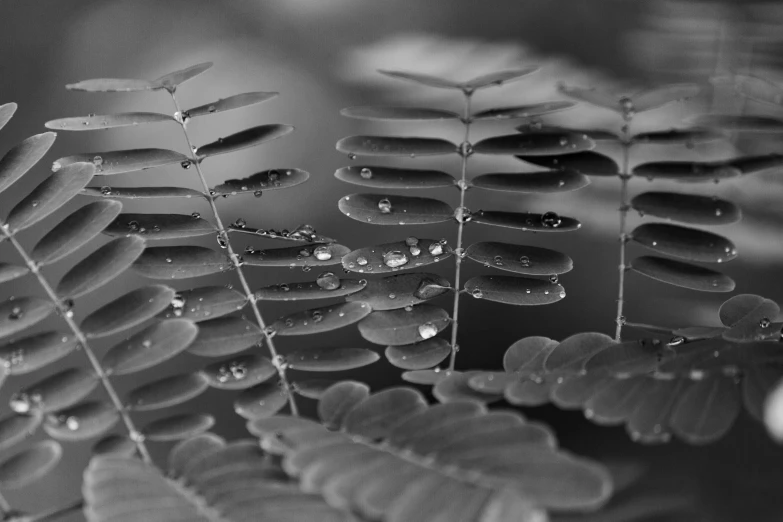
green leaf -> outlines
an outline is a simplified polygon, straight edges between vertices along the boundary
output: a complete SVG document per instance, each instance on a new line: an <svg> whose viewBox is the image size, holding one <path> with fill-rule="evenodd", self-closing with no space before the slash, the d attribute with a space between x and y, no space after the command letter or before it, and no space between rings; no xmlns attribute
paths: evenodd
<svg viewBox="0 0 783 522"><path fill-rule="evenodd" d="M223 272L232 268L232 264L226 255L205 247L183 245L179 246L147 247L133 265L133 269L142 276L154 279L181 279L197 277Z"/></svg>
<svg viewBox="0 0 783 522"><path fill-rule="evenodd" d="M540 156L524 155L517 155L516 158L523 161L552 169L576 172L589 176L616 176L619 172L619 165L610 157L600 153L592 151L584 151L571 154L564 154Z"/></svg>
<svg viewBox="0 0 783 522"><path fill-rule="evenodd" d="M470 259L486 266L492 266L501 270L528 275L544 275L561 274L571 271L573 267L573 261L565 254L552 250L538 247L523 245L517 245L499 242L479 242L469 246L466 251L466 256Z"/></svg>
<svg viewBox="0 0 783 522"><path fill-rule="evenodd" d="M255 354L244 354L235 356L229 359L212 363L203 368L200 373L209 386L220 389L233 390L246 389L264 382L270 379L278 373L276 368L268 358Z"/></svg>
<svg viewBox="0 0 783 522"><path fill-rule="evenodd" d="M727 276L716 271L688 263L652 256L641 256L633 260L632 270L646 276L672 285L699 291L712 292L729 292L733 291L735 284L733 280Z"/></svg>
<svg viewBox="0 0 783 522"><path fill-rule="evenodd" d="M335 172L335 177L341 181L367 187L389 189L422 189L454 186L456 182L453 176L445 172L433 170L399 168L373 165L342 167Z"/></svg>
<svg viewBox="0 0 783 522"><path fill-rule="evenodd" d="M655 131L636 134L632 136L632 143L637 144L664 144L671 145L680 144L691 148L698 143L704 143L721 139L725 137L723 134L706 129L694 128L686 128L684 129L672 129L664 131Z"/></svg>
<svg viewBox="0 0 783 522"><path fill-rule="evenodd" d="M473 148L475 153L509 155L532 155L545 156L580 152L590 150L595 147L595 142L586 135L570 132L550 133L515 134L492 137L482 140L475 144Z"/></svg>
<svg viewBox="0 0 783 522"><path fill-rule="evenodd" d="M106 372L115 375L123 375L137 372L157 365L171 358L185 350L195 339L199 329L193 322L181 319L173 319L155 323L133 335L130 339L121 342L110 349L103 358L102 365Z"/></svg>
<svg viewBox="0 0 783 522"><path fill-rule="evenodd" d="M205 62L188 67L184 69L178 70L164 75L154 81L155 84L173 93L179 85L201 74L209 69L213 66L213 62Z"/></svg>
<svg viewBox="0 0 783 522"><path fill-rule="evenodd" d="M0 450L6 451L34 434L37 429L40 425L43 417L39 414L12 414L0 419Z"/></svg>
<svg viewBox="0 0 783 522"><path fill-rule="evenodd" d="M607 373L619 378L625 378L631 375L639 375L653 372L666 355L665 347L659 339L649 338L619 343L613 343L591 357L586 361L584 368L588 373L595 372Z"/></svg>
<svg viewBox="0 0 783 522"><path fill-rule="evenodd" d="M645 192L634 197L631 202L633 208L643 214L647 214L661 218L693 224L708 225L719 225L735 223L740 220L742 216L740 208L732 202L714 197L668 192Z"/></svg>
<svg viewBox="0 0 783 522"><path fill-rule="evenodd" d="M737 249L730 240L722 236L701 230L675 225L656 223L640 225L631 232L630 236L633 241L657 252L681 259L693 261L718 263L730 261L737 256Z"/></svg>
<svg viewBox="0 0 783 522"><path fill-rule="evenodd" d="M288 395L278 379L272 379L243 391L239 395L234 403L234 408L237 414L246 419L251 420L271 417L285 407L288 402Z"/></svg>
<svg viewBox="0 0 783 522"><path fill-rule="evenodd" d="M351 194L340 199L337 206L343 214L355 220L377 225L416 225L437 223L451 220L454 216L454 210L446 203L435 199L418 197L405 196L366 194Z"/></svg>
<svg viewBox="0 0 783 522"><path fill-rule="evenodd" d="M331 272L324 272L318 276L317 282L283 283L258 289L254 293L256 300L277 301L291 301L325 299L347 296L361 291L367 284L367 280L341 279Z"/></svg>
<svg viewBox="0 0 783 522"><path fill-rule="evenodd" d="M577 104L567 101L553 101L551 102L542 102L526 105L493 108L484 110L471 115L471 120L500 120L536 117L557 112L571 108Z"/></svg>
<svg viewBox="0 0 783 522"><path fill-rule="evenodd" d="M100 383L99 378L91 371L84 368L68 368L51 375L22 389L13 396L11 400L12 409L18 413L26 413L32 411L43 413L49 413L64 409L76 404L89 395Z"/></svg>
<svg viewBox="0 0 783 522"><path fill-rule="evenodd" d="M684 392L692 384L686 379L676 379L674 380L655 380L653 388L639 402L637 407L629 417L627 429L633 439L643 443L660 443L669 441L671 437L669 422L672 409Z"/></svg>
<svg viewBox="0 0 783 522"><path fill-rule="evenodd" d="M557 170L526 173L493 173L480 175L471 180L471 185L475 187L490 190L526 193L557 193L578 190L588 185L590 181L584 174L570 170Z"/></svg>
<svg viewBox="0 0 783 522"><path fill-rule="evenodd" d="M36 443L32 446L13 455L0 462L0 487L11 490L22 488L50 473L61 459L63 450L58 442L50 440L44 440Z"/></svg>
<svg viewBox="0 0 783 522"><path fill-rule="evenodd" d="M544 514L533 511L530 505L561 510L578 510L598 507L609 496L611 488L609 475L602 467L557 451L548 431L514 413L489 413L477 406L466 406L463 402L429 407L420 393L408 388L391 388L370 396L353 406L344 417L340 432L329 432L326 427L310 422L284 423L284 416L250 422L249 431L262 437L262 446L269 447L278 439L287 442L278 449L283 453L286 472L299 479L302 489L323 494L332 505L351 508L364 518L394 522L414 520L489 520L493 518L531 521ZM443 472L444 468L453 469L460 481Z"/></svg>
<svg viewBox="0 0 783 522"><path fill-rule="evenodd" d="M565 95L595 106L601 107L621 112L622 108L620 104L620 98L603 91L592 88L585 88L570 86L561 83L557 85L560 92Z"/></svg>
<svg viewBox="0 0 783 522"><path fill-rule="evenodd" d="M185 373L168 376L145 384L131 390L125 402L125 407L132 411L150 411L168 408L188 401L200 395L209 388L208 380L200 373Z"/></svg>
<svg viewBox="0 0 783 522"><path fill-rule="evenodd" d="M196 322L217 318L243 309L247 303L247 299L242 293L224 286L206 286L178 292L166 310L159 315L163 319L178 318L187 319Z"/></svg>
<svg viewBox="0 0 783 522"><path fill-rule="evenodd" d="M457 372L450 370L443 370L437 366L436 368L421 370L406 371L401 376L404 381L416 384L432 386L444 379Z"/></svg>
<svg viewBox="0 0 783 522"><path fill-rule="evenodd" d="M506 372L515 372L524 375L534 375L545 372L544 362L549 355L559 344L559 342L542 336L529 336L521 339L512 344L507 350L504 355L503 362L503 366Z"/></svg>
<svg viewBox="0 0 783 522"><path fill-rule="evenodd" d="M654 381L644 376L638 376L625 379L619 379L602 388L584 403L585 414L591 421L601 425L615 425L623 423L633 412L640 401L644 399L654 385Z"/></svg>
<svg viewBox="0 0 783 522"><path fill-rule="evenodd" d="M279 138L293 132L294 128L290 125L276 124L268 124L254 127L247 129L210 143L197 148L195 152L199 159L232 152L246 148L256 146Z"/></svg>
<svg viewBox="0 0 783 522"><path fill-rule="evenodd" d="M531 213L522 213L486 210L478 210L471 214L471 222L482 224L533 232L567 232L577 230L581 227L581 223L577 220L573 218L559 215L553 212L547 212L543 214Z"/></svg>
<svg viewBox="0 0 783 522"><path fill-rule="evenodd" d="M294 351L285 356L290 368L294 370L317 372L328 372L349 370L362 367L378 361L380 357L375 352L361 348L324 347L326 348L307 348Z"/></svg>
<svg viewBox="0 0 783 522"><path fill-rule="evenodd" d="M198 191L186 188L176 187L114 187L105 186L101 187L86 187L82 193L87 196L111 198L124 199L141 199L164 198L180 198L191 199L195 197L199 198L204 197L202 193Z"/></svg>
<svg viewBox="0 0 783 522"><path fill-rule="evenodd" d="M338 151L346 153L350 156L408 156L412 158L420 156L455 154L459 152L458 146L450 141L436 138L393 136L370 136L361 135L345 137L338 141L336 147Z"/></svg>
<svg viewBox="0 0 783 522"><path fill-rule="evenodd" d="M462 85L460 83L445 79L443 79L428 75L414 72L387 70L378 70L379 73L390 77L407 81L431 87L441 88L462 89Z"/></svg>
<svg viewBox="0 0 783 522"><path fill-rule="evenodd" d="M101 247L79 262L64 275L57 287L57 293L63 298L76 298L86 294L106 284L118 276L134 263L144 250L144 240L137 237L116 238Z"/></svg>
<svg viewBox="0 0 783 522"><path fill-rule="evenodd" d="M167 286L161 285L151 285L136 289L106 304L86 317L80 327L87 337L101 337L115 334L141 324L156 315L169 306L175 295L175 290Z"/></svg>
<svg viewBox="0 0 783 522"><path fill-rule="evenodd" d="M101 79L92 79L66 85L67 90L71 90L91 92L122 92L149 91L158 89L163 87L156 82L138 79L125 79L103 78Z"/></svg>
<svg viewBox="0 0 783 522"><path fill-rule="evenodd" d="M696 117L692 121L697 125L707 127L713 127L732 132L769 133L779 133L783 132L783 120L777 118L765 116L741 115L730 115L710 114Z"/></svg>
<svg viewBox="0 0 783 522"><path fill-rule="evenodd" d="M595 372L582 375L560 376L553 381L549 375L545 379L544 384L551 398L552 402L561 408L568 409L583 408L586 402L603 388L610 385L615 381L614 377L608 375L601 372Z"/></svg>
<svg viewBox="0 0 783 522"><path fill-rule="evenodd" d="M453 252L446 244L436 240L411 238L407 241L401 241L358 249L345 254L342 258L343 267L351 272L368 273L388 273L403 269L416 268L434 263L450 257ZM418 239L414 244L413 239Z"/></svg>
<svg viewBox="0 0 783 522"><path fill-rule="evenodd" d="M327 244L312 244L282 248L261 250L247 253L243 256L246 266L281 267L319 267L339 264L342 257L351 252L347 247L334 243Z"/></svg>
<svg viewBox="0 0 783 522"><path fill-rule="evenodd" d="M112 403L104 401L85 401L71 407L55 412L47 417L42 427L51 438L62 441L72 442L91 439L99 436L107 432L120 420L120 416Z"/></svg>
<svg viewBox="0 0 783 522"><path fill-rule="evenodd" d="M327 389L339 381L332 379L309 379L305 380L299 380L291 383L292 389L300 396L315 400L319 400Z"/></svg>
<svg viewBox="0 0 783 522"><path fill-rule="evenodd" d="M199 217L181 214L121 214L105 228L104 233L113 237L121 237L135 235L141 236L148 240L154 240L175 239L215 234L217 229L212 223Z"/></svg>
<svg viewBox="0 0 783 522"><path fill-rule="evenodd" d="M337 430L343 425L346 414L370 395L370 389L366 384L355 381L342 381L328 388L323 394L318 403L318 416L322 423L328 428L332 430Z"/></svg>
<svg viewBox="0 0 783 522"><path fill-rule="evenodd" d="M52 169L53 173L74 163L93 163L96 175L114 175L150 169L175 164L179 164L190 161L188 157L180 153L170 150L151 148L137 149L103 152L83 153L60 158L53 163Z"/></svg>
<svg viewBox="0 0 783 522"><path fill-rule="evenodd" d="M77 348L78 342L74 335L55 331L46 331L10 341L0 347L0 359L7 363L7 372L11 375L22 375L35 371L63 358Z"/></svg>
<svg viewBox="0 0 783 522"><path fill-rule="evenodd" d="M38 323L50 315L55 310L55 306L51 301L35 297L23 297L19 298L12 298L0 303L0 338L6 337L22 331Z"/></svg>
<svg viewBox="0 0 783 522"><path fill-rule="evenodd" d="M642 112L662 107L671 103L683 101L695 97L699 93L701 89L698 85L694 84L680 83L682 84L671 84L658 87L636 93L632 96L633 110L636 112Z"/></svg>
<svg viewBox="0 0 783 522"><path fill-rule="evenodd" d="M545 280L507 276L477 276L466 281L464 289L474 297L496 302L515 305L543 305L553 303L565 298L565 290L561 285Z"/></svg>
<svg viewBox="0 0 783 522"><path fill-rule="evenodd" d="M444 361L451 354L451 347L446 340L438 337L434 337L417 343L411 344L387 347L385 351L385 357L393 366L407 370L420 370L430 368Z"/></svg>
<svg viewBox="0 0 783 522"><path fill-rule="evenodd" d="M365 303L339 303L339 304L306 310L290 314L275 321L270 327L278 336L308 335L330 331L355 323L366 317L371 311L370 306Z"/></svg>
<svg viewBox="0 0 783 522"><path fill-rule="evenodd" d="M534 73L541 69L539 66L528 66L519 69L505 70L481 75L461 84L461 88L465 91L471 92L478 89L495 86L499 86L510 81L516 80Z"/></svg>
<svg viewBox="0 0 783 522"><path fill-rule="evenodd" d="M695 162L673 161L644 163L633 168L633 175L646 177L650 180L657 179L668 179L685 182L696 182L727 179L740 176L742 173L740 169L728 162Z"/></svg>
<svg viewBox="0 0 783 522"><path fill-rule="evenodd" d="M258 198L263 190L273 190L289 188L306 182L310 176L309 172L299 169L281 168L279 169L271 169L259 172L247 177L239 179L230 179L221 184L215 186L212 190L214 196L236 195L243 193L254 193Z"/></svg>
<svg viewBox="0 0 783 522"><path fill-rule="evenodd" d="M503 395L508 386L517 382L523 378L519 375L514 373L494 372L472 371L470 376L465 382L472 390L482 393L476 397L481 398L481 402L487 402L491 395Z"/></svg>
<svg viewBox="0 0 783 522"><path fill-rule="evenodd" d="M152 441L175 441L189 438L207 431L215 424L215 419L211 415L195 413L186 413L159 419L151 422L143 427L141 431L146 439Z"/></svg>
<svg viewBox="0 0 783 522"><path fill-rule="evenodd" d="M573 335L563 340L545 359L544 366L548 372L573 373L579 373L583 371L588 360L600 352L617 344L614 340L605 334L594 332L586 332Z"/></svg>
<svg viewBox="0 0 783 522"><path fill-rule="evenodd" d="M777 317L780 312L779 305L772 300L749 294L741 294L728 299L721 307L719 313L722 322L729 328L721 334L724 339L737 342L763 340L769 336L768 332L771 326L771 320Z"/></svg>
<svg viewBox="0 0 783 522"><path fill-rule="evenodd" d="M405 107L379 106L355 106L341 109L340 114L347 117L370 120L411 120L415 121L459 119L461 117L457 113L444 110L427 108Z"/></svg>
<svg viewBox="0 0 783 522"><path fill-rule="evenodd" d="M478 392L467 383L482 372L470 371L468 372L454 372L450 375L436 383L432 390L434 398L442 403L447 403L459 401L477 401L483 403L488 403L502 399L502 392L498 394L487 393L483 390ZM517 416L514 420L518 420Z"/></svg>
<svg viewBox="0 0 783 522"><path fill-rule="evenodd" d="M187 116L191 118L221 112L237 109L264 102L277 96L280 93L274 92L249 92L231 96L217 100L217 101L195 107L186 111Z"/></svg>
<svg viewBox="0 0 783 522"><path fill-rule="evenodd" d="M93 202L82 207L72 213L51 229L33 248L30 255L37 264L44 265L53 263L79 250L100 233L122 211L122 203L111 200Z"/></svg>
<svg viewBox="0 0 783 522"><path fill-rule="evenodd" d="M736 385L733 378L719 375L696 382L683 394L672 411L671 428L677 435L692 444L704 444L715 441L725 435L731 427L740 411L740 400Z"/></svg>
<svg viewBox="0 0 783 522"><path fill-rule="evenodd" d="M15 113L18 107L19 106L13 102L0 105L0 130L8 123Z"/></svg>
<svg viewBox="0 0 783 522"><path fill-rule="evenodd" d="M746 97L756 101L777 106L783 105L783 90L776 84L765 79L756 77L749 75L736 74L731 78L736 92Z"/></svg>
<svg viewBox="0 0 783 522"><path fill-rule="evenodd" d="M404 273L367 281L364 289L347 297L348 302L365 302L374 310L391 310L416 305L443 294L451 290L449 281L442 277L431 273L417 272L413 273Z"/></svg>
<svg viewBox="0 0 783 522"><path fill-rule="evenodd" d="M450 322L449 314L442 308L427 304L422 304L406 309L373 312L359 322L358 327L362 337L375 344L396 346L410 344L431 338L448 326Z"/></svg>
<svg viewBox="0 0 783 522"><path fill-rule="evenodd" d="M113 434L102 438L93 445L91 453L95 456L103 456L107 455L127 457L135 457L137 449L136 444L125 435Z"/></svg>
<svg viewBox="0 0 783 522"><path fill-rule="evenodd" d="M50 132L46 132L28 138L12 148L0 159L0 194L4 191L18 180L43 157L53 144L57 134Z"/></svg>
<svg viewBox="0 0 783 522"><path fill-rule="evenodd" d="M515 127L517 131L524 134L535 133L549 133L568 132L588 135L593 141L607 141L615 143L620 143L623 139L616 133L608 130L592 128L588 129L578 129L567 127L552 125L545 125L540 122L532 121L525 124Z"/></svg>
<svg viewBox="0 0 783 522"><path fill-rule="evenodd" d="M213 357L233 354L244 350L263 341L264 335L257 325L239 317L228 316L200 322L198 326L198 335L192 343L188 351L192 354L207 357Z"/></svg>
<svg viewBox="0 0 783 522"><path fill-rule="evenodd" d="M6 225L13 234L29 227L42 220L70 201L87 185L94 175L95 170L92 164L80 163L66 167L51 175L34 189L11 210L6 220Z"/></svg>
<svg viewBox="0 0 783 522"><path fill-rule="evenodd" d="M0 283L8 282L19 278L24 276L29 273L29 268L23 266L13 265L8 263L0 262Z"/></svg>
<svg viewBox="0 0 783 522"><path fill-rule="evenodd" d="M135 126L143 124L164 122L169 121L176 121L173 117L164 114L149 112L132 112L128 113L122 113L102 115L91 114L87 116L79 117L71 117L52 120L45 123L46 127L53 130L80 131L100 130L130 126Z"/></svg>

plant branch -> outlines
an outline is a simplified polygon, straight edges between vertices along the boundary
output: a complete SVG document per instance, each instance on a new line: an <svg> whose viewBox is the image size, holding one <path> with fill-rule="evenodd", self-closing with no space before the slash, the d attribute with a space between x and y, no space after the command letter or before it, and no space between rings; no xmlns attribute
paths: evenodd
<svg viewBox="0 0 783 522"><path fill-rule="evenodd" d="M461 158L461 177L459 182L460 194L460 200L457 215L458 226L455 256L455 276L454 285L455 291L453 304L451 338L451 351L449 369L453 371L455 367L457 351L458 324L460 293L460 281L463 252L462 242L465 220L469 217L466 213L464 205L467 188L466 178L468 157L472 152L469 141L471 103L472 93L465 92L464 119L465 130L463 143L460 148Z"/></svg>
<svg viewBox="0 0 783 522"><path fill-rule="evenodd" d="M624 296L625 274L627 269L626 262L626 248L628 237L626 233L627 217L630 207L628 199L629 163L630 134L629 132L630 121L622 126L623 140L622 144L623 150L623 160L622 171L620 175L621 183L620 206L619 212L620 216L619 238L620 244L620 256L618 268L618 290L617 307L615 340L620 343L622 335L622 328L625 323L625 318L623 314L624 302Z"/></svg>
<svg viewBox="0 0 783 522"><path fill-rule="evenodd" d="M273 341L273 333L269 332L259 308L254 294L249 285L242 269L241 257L235 253L231 245L229 235L220 217L214 197L210 197L210 189L202 170L196 152L186 128L187 119L180 107L174 92L169 91L178 115L177 120L180 124L187 144L191 162L195 167L204 192L210 205L221 240L225 245L229 258L234 267L246 298L251 307L257 323L263 334L274 364L277 369L281 383L287 396L292 415L298 416L298 410L294 395L285 373L286 367L282 357L278 354Z"/></svg>
<svg viewBox="0 0 783 522"><path fill-rule="evenodd" d="M69 307L60 298L40 271L40 267L29 256L24 248L8 230L6 226L0 226L3 235L9 240L32 273L36 276L39 283L49 298L55 305L60 315L73 333L95 372L102 384L113 405L119 414L128 432L130 439L134 442L139 453L145 462L152 463L152 459L140 433L136 428L122 401L111 383L108 376L102 367L99 360L89 345L86 336L73 318L73 314Z"/></svg>

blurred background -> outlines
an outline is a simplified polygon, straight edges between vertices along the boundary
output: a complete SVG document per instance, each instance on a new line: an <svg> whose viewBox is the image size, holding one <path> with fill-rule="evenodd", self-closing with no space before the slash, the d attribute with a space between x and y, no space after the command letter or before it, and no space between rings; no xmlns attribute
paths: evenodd
<svg viewBox="0 0 783 522"><path fill-rule="evenodd" d="M461 142L460 124L374 124L340 117L339 110L350 105L395 104L461 110L460 93L415 86L378 75L376 69L401 69L458 79L532 63L542 66L537 75L477 94L476 109L560 99L557 82L627 93L664 83L690 81L706 86L695 100L638 116L633 130L664 129L681 124L686 117L710 111L734 113L770 111L707 82L713 75L747 72L780 81L783 7L776 2L497 0L481 2L466 0L289 0L281 1L136 0L0 1L1 62L0 103L18 102L17 115L0 134L0 152L44 129L43 122L60 117L131 111L174 112L169 98L163 93L93 94L65 91L64 84L95 77L153 78L207 60L216 66L177 91L184 108L245 91L277 91L282 94L271 102L194 121L188 126L197 145L261 123L292 123L297 132L281 140L204 162L210 185L270 168L297 167L312 173L308 184L259 198L237 197L217 201L227 223L243 217L251 227L291 229L304 222L353 249L412 236L455 239L456 228L450 223L426 227L374 227L351 220L337 211L337 199L358 189L334 180L333 171L350 163L333 145L343 136L369 133L434 136ZM550 247L573 257L576 270L560 278L569 296L547 307L514 308L463 297L458 367L498 369L507 346L521 337L538 334L560 340L578 331L614 332L619 184L616 178L596 178L586 190L547 197L468 193L468 207L514 211L555 211L582 220L582 230L566 234L529 234L467 226L466 241L499 240ZM676 443L651 448L632 443L622 428L598 428L575 413L542 406L524 413L552 424L564 448L610 462L636 462L646 470L650 489L686 494L702 520L780 520L783 510L783 452L745 412L726 438L704 448ZM782 302L781 265L783 258L783 181L774 173L711 185L679 185L633 179L631 195L647 189L705 192L732 199L743 207L744 221L716 230L736 241L741 257L721 268L737 281L737 293L756 293ZM47 176L52 160L72 153L147 147L185 150L182 134L174 125L154 125L95 133L61 133L49 155L13 189L0 196L0 214ZM728 296L696 294L631 274L626 287L628 320L668 326L717 323L717 308ZM79 495L80 475L89 455L89 444L71 444L57 469L34 487L6 494L14 506L29 511L63 504ZM722 159L741 153L781 151L779 135L755 136L753 141L740 139L689 148L636 147L631 165L654 159ZM233 393L211 390L180 410L210 412L218 418L216 431L230 439L245 436L244 423L232 410ZM174 167L119 176L114 185L171 185L197 187L193 172ZM613 112L580 107L548 117L547 122L618 130L620 123ZM121 392L165 375L204 365L205 360L185 353L154 371L115 380ZM130 272L74 307L77 319L145 281ZM353 326L311 339L279 339L282 351L320 344L367 346ZM368 382L375 389L399 383L399 371L383 361L344 375ZM253 287L313 279L313 272L249 269ZM469 175L527 169L517 160L473 158ZM387 164L458 171L458 158L397 160ZM3 285L2 299L39 292L29 278ZM519 122L476 125L472 139L510 132ZM17 388L43 377L45 372L9 379L0 392L1 405ZM166 212L209 214L206 202L167 203ZM29 247L73 207L67 207L23 237ZM273 305L261 308L269 319L305 307ZM177 282L180 288L226 283L222 277ZM51 280L59 278L76 260L77 256L46 271ZM156 212L155 204L127 202L126 212ZM432 196L457 204L458 192L432 191ZM453 264L443 263L432 270L453 278ZM75 352L62 365L83 365L83 356ZM152 443L155 456L162 460L169 446ZM466 278L486 270L468 263ZM254 240L257 249L284 245ZM629 245L630 259L645 252ZM4 246L0 261L15 259ZM140 425L157 416L137 414ZM97 345L101 354L118 339ZM633 214L631 228L644 220ZM214 237L202 241L214 249Z"/></svg>

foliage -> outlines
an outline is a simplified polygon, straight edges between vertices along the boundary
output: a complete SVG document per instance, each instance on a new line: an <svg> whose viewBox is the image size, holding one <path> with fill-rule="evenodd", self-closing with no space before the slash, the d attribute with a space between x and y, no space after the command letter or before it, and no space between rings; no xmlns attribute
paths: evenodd
<svg viewBox="0 0 783 522"><path fill-rule="evenodd" d="M779 305L758 295L740 294L726 300L718 313L722 326L665 327L629 322L623 315L625 272L632 271L677 286L706 292L731 292L736 282L716 270L695 263L720 264L738 255L731 239L690 226L722 226L742 218L737 204L707 195L651 191L629 197L629 182L636 176L691 182L718 181L781 167L780 155L741 157L718 162L650 162L630 167L632 149L650 144L684 146L725 138L725 132L767 132L781 123L762 116L706 115L681 128L631 134L633 115L695 96L699 86L677 83L618 98L599 90L560 86L566 96L617 112L621 131L544 126L540 118L576 105L562 100L472 111L473 96L536 72L533 66L457 81L404 71L380 71L388 77L462 94L461 112L422 107L348 107L341 114L365 120L458 122L465 128L461 144L433 137L360 135L342 138L336 148L350 157L458 157L461 173L373 164L349 165L334 172L338 180L381 192L349 194L337 206L348 219L390 227L455 222L457 242L414 237L352 249L304 224L284 230L254 228L242 218L226 226L216 204L224 198L294 187L307 181L310 173L296 168L271 168L209 187L202 167L205 159L270 142L294 131L290 125L264 124L194 147L187 126L194 119L269 101L277 92L242 93L183 111L175 95L180 86L211 68L206 62L153 79L93 79L69 85L70 90L93 92L167 92L175 108L175 114L136 112L61 118L45 124L53 130L86 131L155 124L178 125L189 148L187 153L154 148L81 153L56 159L46 180L14 204L0 226L0 241L14 249L20 262L0 264L0 283L33 276L42 293L0 302L1 377L48 369L47 376L16 392L11 401L12 414L0 419L0 450L12 449L41 428L46 437L0 460L0 489L24 488L54 469L66 449L61 443L91 440L94 457L85 473L83 500L28 516L1 502L5 520L51 520L83 508L88 521L151 520L324 520L445 521L638 520L660 515L689 515L679 496L653 497L625 492L609 498L627 485L605 466L560 449L550 428L510 410L488 409L486 404L504 399L517 408L552 403L567 409L580 409L597 424L625 424L634 441L664 443L674 435L694 445L715 441L729 430L743 406L783 440L780 339ZM505 352L502 372L457 368L461 296L520 306L552 304L566 297L557 277L574 269L573 259L560 251L496 241L463 242L464 227L479 224L526 232L569 232L581 228L578 219L557 214L468 209L469 190L522 194L554 194L582 189L597 175L620 179L618 301L615 338L599 332L578 333L559 342L542 336L520 339ZM364 340L385 347L384 356L408 382L429 387L438 405L411 387L393 387L373 393L359 381L293 380L287 371L332 372L361 368L381 359L373 349L338 346L280 348L288 337L319 334L355 324ZM237 393L233 407L257 438L228 442L210 432L216 419L195 409L185 414L168 411L211 388ZM0 159L0 192L6 191L42 159L56 138L51 131L26 139ZM196 177L201 189L170 186L112 188L108 177L175 164ZM123 398L115 390L115 379L141 373L185 353L208 359L199 371L173 374L136 387ZM159 282L132 289L77 321L72 307L128 270ZM250 268L297 267L324 270L310 282L284 282L252 290L245 272ZM133 212L134 199L165 203L171 197L207 202L210 215ZM473 154L513 156L533 172L468 174ZM80 196L93 199L56 222L30 250L20 242L20 234ZM783 92L767 80L738 75L731 79L740 94L780 106ZM523 120L513 133L470 142L470 128L488 121ZM260 302L319 301L319 305L269 321L262 315ZM460 193L457 207L431 197L396 195L395 190L438 190L453 187ZM177 440L165 472L152 461L147 444ZM43 270L84 250L81 259L54 285ZM690 225L646 223L627 233L626 218L629 211ZM508 273L481 275L462 282L461 269L465 259ZM191 286L196 277L234 274L239 286ZM237 237L287 242L289 247L236 249ZM454 279L414 269L453 259ZM98 358L92 345L116 333L127 337ZM317 400L318 421L300 417L297 399ZM626 262L629 240L666 257L644 256ZM88 359L84 365L62 369L57 363L76 350ZM35 330L53 312L62 317L63 330ZM137 429L134 412L159 411L163 415ZM16 104L0 105L0 129L12 118ZM624 326L646 331L641 340L623 338ZM195 243L205 236L217 237L218 250ZM451 300L451 312L433 303L444 296ZM352 278L330 272L339 264ZM604 149L619 148L621 162ZM100 386L107 398L89 397Z"/></svg>

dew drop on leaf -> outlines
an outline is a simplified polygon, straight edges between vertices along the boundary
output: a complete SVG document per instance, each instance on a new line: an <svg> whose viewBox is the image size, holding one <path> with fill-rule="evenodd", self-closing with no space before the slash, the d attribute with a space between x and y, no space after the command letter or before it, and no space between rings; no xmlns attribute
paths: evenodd
<svg viewBox="0 0 783 522"><path fill-rule="evenodd" d="M426 340L435 336L438 332L437 328L432 322L428 322L418 326L418 331L421 337Z"/></svg>
<svg viewBox="0 0 783 522"><path fill-rule="evenodd" d="M382 198L378 203L378 208L381 212L382 213L386 214L391 213L392 209L391 201L387 198Z"/></svg>
<svg viewBox="0 0 783 522"><path fill-rule="evenodd" d="M364 179L371 179L373 174L371 169L364 167L366 168L362 168L360 172L360 176Z"/></svg>
<svg viewBox="0 0 783 522"><path fill-rule="evenodd" d="M185 160L180 163L180 164L183 169L189 169L191 166L191 161L189 160Z"/></svg>
<svg viewBox="0 0 783 522"><path fill-rule="evenodd" d="M320 261L327 261L332 258L332 254L328 246L323 245L316 248L313 252L315 258Z"/></svg>
<svg viewBox="0 0 783 522"><path fill-rule="evenodd" d="M407 255L399 251L391 251L386 253L385 253L383 257L385 265L389 267L394 268L402 266L408 263L408 259Z"/></svg>
<svg viewBox="0 0 783 522"><path fill-rule="evenodd" d="M340 288L341 285L339 277L332 272L324 272L319 275L316 280L317 285L321 288L325 290L334 290Z"/></svg>
<svg viewBox="0 0 783 522"><path fill-rule="evenodd" d="M433 243L429 245L428 250L431 255L436 256L442 255L444 251L443 248L442 244L438 243Z"/></svg>
<svg viewBox="0 0 783 522"><path fill-rule="evenodd" d="M542 223L545 227L550 228L555 228L559 227L562 221L559 215L554 212L549 211L543 214L541 218Z"/></svg>

